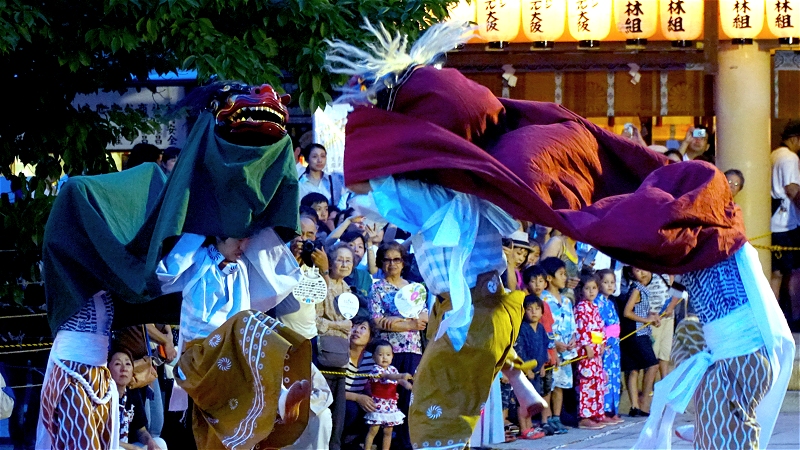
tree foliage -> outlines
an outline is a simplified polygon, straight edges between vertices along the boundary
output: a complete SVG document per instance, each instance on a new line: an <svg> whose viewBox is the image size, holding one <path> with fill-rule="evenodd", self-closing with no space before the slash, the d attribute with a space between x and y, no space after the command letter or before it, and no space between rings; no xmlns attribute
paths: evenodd
<svg viewBox="0 0 800 450"><path fill-rule="evenodd" d="M325 40L337 38L357 43L369 38L361 27L364 17L415 38L424 28L446 16L446 6L456 0L85 0L76 3L59 0L0 0L0 75L6 96L4 119L0 123L0 174L13 179L10 167L16 157L26 164L37 164L37 176L22 189L43 192L42 180L59 176L61 165L69 175L105 173L116 169L105 147L120 136L130 139L153 128L154 123L132 109L116 109L101 115L88 108L76 108L71 106L76 94L110 90L122 91L135 82L144 83L151 70L163 74L178 69L197 70L201 83L215 75L222 79L236 79L251 83L269 83L278 88L287 75L295 80L299 90L293 94L303 108L311 111L331 100L335 86L344 81L323 71ZM41 247L41 232L52 200L40 200L35 207L28 200L0 206L4 231L26 244L13 246L18 256L25 254L24 266L0 279L8 285L13 277L38 278L29 271L30 252ZM24 214L30 221L18 220Z"/></svg>

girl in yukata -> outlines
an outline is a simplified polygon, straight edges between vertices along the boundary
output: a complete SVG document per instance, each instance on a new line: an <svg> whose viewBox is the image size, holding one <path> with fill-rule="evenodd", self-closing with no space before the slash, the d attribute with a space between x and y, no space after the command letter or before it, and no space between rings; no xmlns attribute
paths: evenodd
<svg viewBox="0 0 800 450"><path fill-rule="evenodd" d="M611 269L604 269L597 272L600 282L599 293L594 300L603 321L606 342L603 354L603 369L606 381L604 403L604 408L606 415L605 423L614 424L625 422L619 415L619 407L621 391L620 344L620 320L615 305L613 297L616 287L616 275Z"/></svg>
<svg viewBox="0 0 800 450"><path fill-rule="evenodd" d="M370 380L369 386L376 411L366 414L365 419L369 427L365 442L365 449L371 449L373 441L381 427L383 427L383 433L382 450L389 450L391 446L393 427L402 424L405 416L398 408L397 402L398 396L396 388L398 384L411 391L412 387L408 380L413 379L409 373L399 373L397 369L391 365L394 355L392 346L387 340L379 340L375 346L373 356L375 364L371 375L376 376Z"/></svg>
<svg viewBox="0 0 800 450"><path fill-rule="evenodd" d="M540 264L547 274L547 289L542 292L542 298L549 306L554 320L553 329L555 343L559 364L554 367L553 374L552 415L548 423L552 425L556 434L564 434L569 430L560 422L560 415L563 404L563 389L571 389L573 385L572 365L564 362L577 357L576 344L576 324L571 301L559 292L566 287L567 277L565 263L557 257L550 257L543 260Z"/></svg>
<svg viewBox="0 0 800 450"><path fill-rule="evenodd" d="M579 356L586 357L578 361L579 377L578 393L579 397L579 428L597 430L605 427L605 420L603 408L603 403L605 384L602 355L604 351L603 321L594 302L599 292L599 278L595 275L589 275L583 277L580 283L576 288L576 293L579 300L575 308L575 318L577 327Z"/></svg>

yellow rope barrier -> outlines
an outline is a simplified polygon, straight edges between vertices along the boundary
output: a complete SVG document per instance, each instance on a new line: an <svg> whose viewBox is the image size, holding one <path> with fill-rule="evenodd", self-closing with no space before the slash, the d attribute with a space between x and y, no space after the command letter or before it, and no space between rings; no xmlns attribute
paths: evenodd
<svg viewBox="0 0 800 450"><path fill-rule="evenodd" d="M44 343L38 343L18 344L4 345L0 345L0 349L13 348L29 347L33 347L52 346L53 342L46 342Z"/></svg>
<svg viewBox="0 0 800 450"><path fill-rule="evenodd" d="M32 388L35 387L40 387L44 385L42 384L29 384L29 385L9 386L8 387L8 388L13 389Z"/></svg>
<svg viewBox="0 0 800 450"><path fill-rule="evenodd" d="M321 370L319 371L323 374L329 375L348 376L348 372L341 372L333 371ZM350 376L359 377L376 378L380 378L381 376L382 375L366 374L362 374L352 373L354 374L350 374Z"/></svg>
<svg viewBox="0 0 800 450"><path fill-rule="evenodd" d="M753 238L749 238L747 239L751 242L754 241L767 237L771 236L771 234L773 233L769 232L762 235Z"/></svg>
<svg viewBox="0 0 800 450"><path fill-rule="evenodd" d="M49 348L42 348L38 349L35 349L23 350L4 352L0 352L0 356L14 354L26 353L44 351L48 351L51 349Z"/></svg>
<svg viewBox="0 0 800 450"><path fill-rule="evenodd" d="M587 356L582 356L565 361L559 364L558 367L561 367L583 359L587 359ZM620 337L620 342L628 338L640 330L638 328L630 333L621 338ZM655 322L646 322L642 328L651 326ZM550 370L554 370L555 366L550 366L545 369L546 371ZM659 316L663 318L666 314L666 311Z"/></svg>
<svg viewBox="0 0 800 450"><path fill-rule="evenodd" d="M0 316L0 320L5 319L15 319L19 318L36 317L46 316L48 314L44 313L38 313L34 314L16 315L4 316Z"/></svg>

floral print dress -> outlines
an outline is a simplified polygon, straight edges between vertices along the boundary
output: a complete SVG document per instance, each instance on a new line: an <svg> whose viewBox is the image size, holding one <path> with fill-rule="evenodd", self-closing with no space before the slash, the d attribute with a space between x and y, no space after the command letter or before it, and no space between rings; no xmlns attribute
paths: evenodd
<svg viewBox="0 0 800 450"><path fill-rule="evenodd" d="M575 308L575 319L577 325L578 337L577 343L580 356L587 356L585 346L589 346L595 355L591 358L585 358L578 361L579 377L578 391L579 395L579 417L584 418L596 418L604 415L605 375L603 369L603 358L600 352L603 343L594 343L592 339L592 333L599 333L603 337L604 325L596 305L591 300L581 300Z"/></svg>
<svg viewBox="0 0 800 450"><path fill-rule="evenodd" d="M372 319L376 320L383 317L394 316L401 316L395 305L394 300L395 296L399 289L390 283L384 280L380 280L373 285L370 295L369 304L369 309ZM394 353L409 353L422 354L422 345L421 336L419 331L406 331L398 332L380 331L380 338L385 339L391 343ZM427 313L429 309L425 308L421 311Z"/></svg>
<svg viewBox="0 0 800 450"><path fill-rule="evenodd" d="M618 414L621 391L621 375L619 327L620 327L620 320L614 302L610 299L601 294L595 298L594 303L596 304L605 329L606 345L603 355L603 368L606 378L606 392L604 400L604 410L609 413L614 414Z"/></svg>
<svg viewBox="0 0 800 450"><path fill-rule="evenodd" d="M550 308L554 321L552 329L553 331L554 341L561 342L567 345L573 338L577 338L576 327L576 323L571 301L566 296L562 296L561 301L557 300L548 290L542 292L542 300L546 302ZM554 367L553 374L553 386L559 388L568 389L573 387L573 376L571 364L559 365L578 356L577 352L573 349L558 353L560 363Z"/></svg>
<svg viewBox="0 0 800 450"><path fill-rule="evenodd" d="M405 416L398 408L397 402L398 398L397 389L397 381L382 378L378 378L385 373L392 374L399 374L398 370L393 366L389 366L384 368L376 364L370 374L376 377L371 378L369 385L371 390L371 395L376 408L376 412L371 412L365 415L365 420L368 425L378 425L391 427L402 424Z"/></svg>

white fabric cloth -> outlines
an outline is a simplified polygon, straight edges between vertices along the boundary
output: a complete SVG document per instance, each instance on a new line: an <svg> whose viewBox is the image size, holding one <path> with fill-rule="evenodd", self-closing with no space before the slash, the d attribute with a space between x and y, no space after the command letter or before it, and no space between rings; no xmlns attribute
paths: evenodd
<svg viewBox="0 0 800 450"><path fill-rule="evenodd" d="M348 192L345 187L344 182L343 175L339 173L328 173L324 172L318 185L310 180L305 170L298 180L299 194L299 199L302 200L304 196L310 193L318 193L325 196L328 200L330 204L333 204L333 200L336 199L336 206L343 211L347 208ZM332 190L337 191L335 196L332 198Z"/></svg>
<svg viewBox="0 0 800 450"><path fill-rule="evenodd" d="M220 270L216 260L206 247L202 247L204 236L187 233L183 235L169 254L160 262L156 272L164 293L182 292L183 298L180 323L180 336L183 341L206 337L228 319L240 311L253 308L265 311L275 306L288 295L300 280L300 268L288 249L272 229L266 229L250 239L242 258L237 263L239 267L233 270Z"/></svg>
<svg viewBox="0 0 800 450"><path fill-rule="evenodd" d="M310 340L317 336L318 332L316 324L316 306L315 304L298 301L293 295L289 295L276 306L275 313L276 317L288 327L305 338Z"/></svg>
<svg viewBox="0 0 800 450"><path fill-rule="evenodd" d="M43 383L44 386L48 386L56 360L67 361L73 361L84 364L101 367L106 367L109 344L109 337L101 334L85 333L62 330L57 333L50 352ZM119 401L119 392L113 384L108 387L111 393L110 408L111 430L111 450L116 450L120 448L119 441L120 434ZM52 442L49 434L43 424L40 412L37 427L36 449L52 449Z"/></svg>
<svg viewBox="0 0 800 450"><path fill-rule="evenodd" d="M473 431L470 441L470 447L492 447L493 444L503 443L505 440L504 424L502 414L502 403L500 381L501 375L499 372L492 385L489 396L485 404L480 417Z"/></svg>
<svg viewBox="0 0 800 450"><path fill-rule="evenodd" d="M310 411L308 424L305 430L291 448L297 450L319 450L328 448L332 429L332 417L329 407L333 402L333 395L322 373L312 363L311 367L312 375L311 381L312 389L310 403Z"/></svg>
<svg viewBox="0 0 800 450"><path fill-rule="evenodd" d="M187 341L206 337L233 315L245 309L269 310L279 304L299 282L301 274L299 265L287 247L270 227L250 238L242 257L236 264L230 264L220 271L213 252L202 246L205 236L188 233L183 235L172 250L159 264L156 271L163 293L182 292L182 302L180 320L179 351ZM187 393L175 382L169 406L169 411L184 411L189 406Z"/></svg>
<svg viewBox="0 0 800 450"><path fill-rule="evenodd" d="M505 212L491 203L473 196L414 180L396 180L392 177L370 180L374 200L379 212L385 219L412 234L412 242L420 271L430 292L434 294L449 293L453 309L445 314L434 339L438 339L446 333L451 340L456 351L460 350L466 339L466 333L473 317L473 309L470 288L476 286L478 274L494 271L501 274L507 267L502 250L502 239L517 230L519 224Z"/></svg>
<svg viewBox="0 0 800 450"><path fill-rule="evenodd" d="M761 427L759 448L767 448L789 381L795 349L795 344L785 318L763 273L756 250L748 243L735 254L737 264L749 302L727 316L703 326L708 350L697 354L683 363L655 386L655 392L649 417L634 448L639 449L671 449L672 426L676 414L684 411L707 370L715 361L750 354L764 345L769 356L773 376L770 390L756 408L756 417Z"/></svg>
<svg viewBox="0 0 800 450"><path fill-rule="evenodd" d="M786 147L780 147L771 153L772 173L772 182L771 195L772 199L781 199L781 208L771 217L771 230L773 233L778 232L784 232L792 230L800 225L800 218L797 209L787 195L785 191L785 187L790 184L796 184L800 186L800 159L797 154L793 152Z"/></svg>

